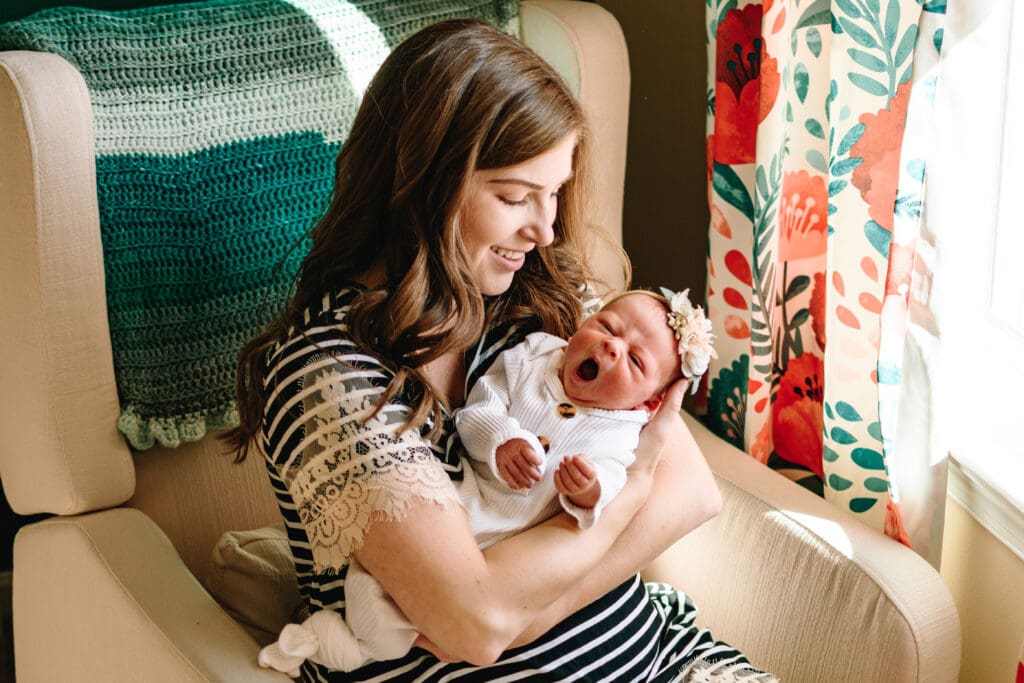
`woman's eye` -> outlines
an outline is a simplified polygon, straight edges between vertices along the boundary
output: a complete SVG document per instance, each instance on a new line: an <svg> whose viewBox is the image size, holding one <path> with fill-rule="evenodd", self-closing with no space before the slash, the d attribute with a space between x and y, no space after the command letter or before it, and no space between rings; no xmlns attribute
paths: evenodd
<svg viewBox="0 0 1024 683"><path fill-rule="evenodd" d="M525 197L521 199L514 199L507 197L499 196L500 201L501 201L507 205L514 206L518 206L525 205L527 201Z"/></svg>

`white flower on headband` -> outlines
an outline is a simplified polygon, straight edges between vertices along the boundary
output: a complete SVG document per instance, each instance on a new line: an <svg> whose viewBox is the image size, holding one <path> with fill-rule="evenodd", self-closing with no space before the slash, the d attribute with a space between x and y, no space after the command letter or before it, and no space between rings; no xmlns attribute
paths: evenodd
<svg viewBox="0 0 1024 683"><path fill-rule="evenodd" d="M667 315L668 324L672 329L678 342L677 350L680 356L682 375L691 381L691 393L695 393L700 377L707 371L711 358L718 357L712 345L711 323L705 316L701 307L692 305L688 297L688 289L677 293L661 287L661 292L669 302L670 311Z"/></svg>

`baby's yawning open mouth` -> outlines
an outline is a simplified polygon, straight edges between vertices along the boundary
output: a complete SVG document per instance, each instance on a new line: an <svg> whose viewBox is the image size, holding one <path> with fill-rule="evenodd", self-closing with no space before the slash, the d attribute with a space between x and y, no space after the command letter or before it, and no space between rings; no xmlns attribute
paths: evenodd
<svg viewBox="0 0 1024 683"><path fill-rule="evenodd" d="M596 378L598 371L598 363L592 358L588 358L581 362L576 371L576 374L578 378L584 381L590 381Z"/></svg>

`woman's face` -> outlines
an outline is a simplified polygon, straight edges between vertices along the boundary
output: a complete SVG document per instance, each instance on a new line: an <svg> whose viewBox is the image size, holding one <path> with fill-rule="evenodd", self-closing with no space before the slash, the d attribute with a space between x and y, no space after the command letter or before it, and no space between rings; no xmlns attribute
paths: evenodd
<svg viewBox="0 0 1024 683"><path fill-rule="evenodd" d="M505 292L511 285L514 275L524 264L527 253L536 247L550 245L554 238L553 225L556 215L559 191L572 175L574 150L577 140L576 134L570 134L547 151L522 163L502 168L475 171L471 178L469 195L459 214L461 237L476 284L484 295L493 296Z"/></svg>

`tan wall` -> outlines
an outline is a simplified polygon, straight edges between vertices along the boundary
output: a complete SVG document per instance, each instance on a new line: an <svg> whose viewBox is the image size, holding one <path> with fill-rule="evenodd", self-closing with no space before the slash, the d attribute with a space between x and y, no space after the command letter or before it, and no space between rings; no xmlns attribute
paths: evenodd
<svg viewBox="0 0 1024 683"><path fill-rule="evenodd" d="M1008 683L1014 680L1016 663L1024 637L1024 562L984 528L955 501L947 499L941 571L958 607L962 631L962 655L960 680L966 683Z"/></svg>
<svg viewBox="0 0 1024 683"><path fill-rule="evenodd" d="M705 288L708 217L705 162L705 105L706 93L704 19L705 4L686 0L598 0L600 4L615 15L623 29L631 61L631 99L624 214L624 245L634 265L634 284L641 286L665 286L675 290L690 288L693 298L703 301Z"/></svg>

